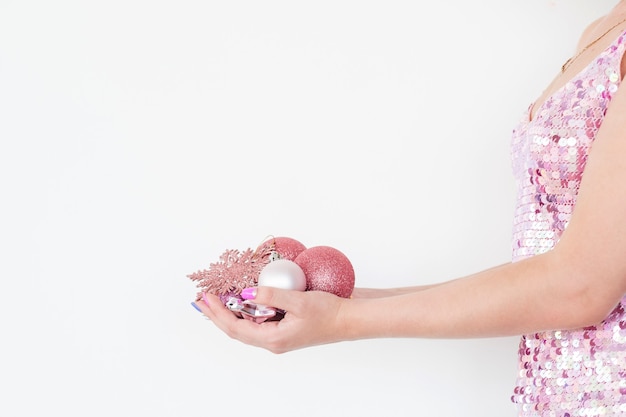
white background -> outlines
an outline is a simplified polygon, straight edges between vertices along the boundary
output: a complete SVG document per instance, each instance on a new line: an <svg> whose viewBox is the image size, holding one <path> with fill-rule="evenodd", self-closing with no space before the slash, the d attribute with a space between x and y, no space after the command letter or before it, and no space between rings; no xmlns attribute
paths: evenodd
<svg viewBox="0 0 626 417"><path fill-rule="evenodd" d="M385 287L438 282L509 261L513 189L508 148L510 133L521 114L572 53L581 28L616 4L616 0L332 1L0 1L0 270L2 286L0 293L0 416L190 416L195 415L350 416L355 415L514 416L509 399L516 375L517 338L477 340L372 340L322 346L278 356L228 339L190 306L196 289L185 275L207 267L227 248L253 248L268 235L295 237L307 246L328 245L342 250L353 262L359 286Z"/></svg>

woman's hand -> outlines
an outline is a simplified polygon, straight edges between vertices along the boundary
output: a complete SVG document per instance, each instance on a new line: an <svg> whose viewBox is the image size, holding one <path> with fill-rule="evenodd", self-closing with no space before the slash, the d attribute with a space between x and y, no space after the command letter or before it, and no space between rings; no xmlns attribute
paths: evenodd
<svg viewBox="0 0 626 417"><path fill-rule="evenodd" d="M232 312L225 307L218 297L207 293L203 300L195 303L210 320L230 337L245 343L263 348L275 353L282 353L310 346L335 342L344 340L346 332L346 324L342 314L342 307L344 303L350 301L326 292L316 291L308 291L304 292L283 290L269 287L256 287L255 303L269 306L286 311L284 318L279 321L267 321L259 324L249 320L237 318Z"/></svg>
<svg viewBox="0 0 626 417"><path fill-rule="evenodd" d="M435 286L416 286L410 287L383 289L371 288L355 288L351 296L352 300L338 297L330 293L319 291L295 291L283 290L270 287L258 287L250 289L254 294L253 301L258 304L269 306L286 311L284 318L279 321L267 321L260 323L245 319L239 318L228 309L217 296L206 293L202 300L194 303L214 324L230 337L247 344L263 348L275 353L281 353L311 346L359 338L359 332L363 327L375 329L379 327L374 322L381 318L379 314L370 314L370 318L362 315L372 310L363 304L370 301L387 299L394 296L422 291ZM382 327L387 327L385 322Z"/></svg>

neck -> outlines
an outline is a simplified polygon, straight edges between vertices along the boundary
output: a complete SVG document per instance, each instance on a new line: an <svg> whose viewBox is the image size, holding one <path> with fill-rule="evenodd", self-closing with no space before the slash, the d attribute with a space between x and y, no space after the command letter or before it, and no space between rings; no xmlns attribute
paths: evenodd
<svg viewBox="0 0 626 417"><path fill-rule="evenodd" d="M626 13L626 0L620 0L614 7L611 11L611 14L619 14Z"/></svg>

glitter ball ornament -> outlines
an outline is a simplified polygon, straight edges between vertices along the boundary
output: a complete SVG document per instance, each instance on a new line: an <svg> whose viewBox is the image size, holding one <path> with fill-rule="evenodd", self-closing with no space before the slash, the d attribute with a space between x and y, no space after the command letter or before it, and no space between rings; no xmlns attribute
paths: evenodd
<svg viewBox="0 0 626 417"><path fill-rule="evenodd" d="M297 240L289 237L271 237L260 245L255 252L263 253L269 251L276 251L280 255L280 259L294 260L300 253L306 249L306 246Z"/></svg>
<svg viewBox="0 0 626 417"><path fill-rule="evenodd" d="M307 284L305 274L301 267L293 261L286 259L278 259L267 264L261 271L258 278L258 286L266 286L290 290L305 291Z"/></svg>
<svg viewBox="0 0 626 417"><path fill-rule="evenodd" d="M355 275L353 267L350 261L343 253L336 249L328 246L315 246L307 249L301 252L293 261L300 266L304 272L306 279L308 291L318 290L332 293L341 297L348 298L352 293L355 283Z"/></svg>

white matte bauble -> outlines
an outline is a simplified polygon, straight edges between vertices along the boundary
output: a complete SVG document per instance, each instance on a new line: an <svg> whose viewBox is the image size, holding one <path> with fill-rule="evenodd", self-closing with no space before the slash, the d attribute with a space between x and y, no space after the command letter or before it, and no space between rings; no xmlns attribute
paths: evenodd
<svg viewBox="0 0 626 417"><path fill-rule="evenodd" d="M279 288L289 290L305 291L307 285L305 275L301 267L293 261L285 259L278 259L267 264L261 271L258 278L258 285Z"/></svg>

